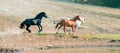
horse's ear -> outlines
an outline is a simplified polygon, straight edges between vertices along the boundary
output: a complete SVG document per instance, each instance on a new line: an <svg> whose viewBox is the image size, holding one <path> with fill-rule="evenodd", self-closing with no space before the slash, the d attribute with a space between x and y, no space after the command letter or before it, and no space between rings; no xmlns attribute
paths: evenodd
<svg viewBox="0 0 120 53"><path fill-rule="evenodd" d="M77 15L76 18L79 18L79 15Z"/></svg>
<svg viewBox="0 0 120 53"><path fill-rule="evenodd" d="M79 17L79 15L76 16Z"/></svg>
<svg viewBox="0 0 120 53"><path fill-rule="evenodd" d="M38 13L41 14L47 14L44 12L40 12L42 13Z"/></svg>
<svg viewBox="0 0 120 53"><path fill-rule="evenodd" d="M47 13L43 12L41 13L45 14Z"/></svg>

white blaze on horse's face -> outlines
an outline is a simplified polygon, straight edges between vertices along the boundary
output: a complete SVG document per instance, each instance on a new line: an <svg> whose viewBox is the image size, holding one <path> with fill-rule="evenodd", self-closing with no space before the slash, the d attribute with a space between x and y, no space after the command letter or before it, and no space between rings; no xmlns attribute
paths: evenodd
<svg viewBox="0 0 120 53"><path fill-rule="evenodd" d="M84 18L82 17L80 17L81 23L84 24Z"/></svg>
<svg viewBox="0 0 120 53"><path fill-rule="evenodd" d="M76 27L80 27L81 25L81 21L77 20L76 21L75 23Z"/></svg>
<svg viewBox="0 0 120 53"><path fill-rule="evenodd" d="M76 28L82 27L81 26L81 24L84 24L84 18L82 17L80 17L80 20L76 20L75 25L76 23Z"/></svg>

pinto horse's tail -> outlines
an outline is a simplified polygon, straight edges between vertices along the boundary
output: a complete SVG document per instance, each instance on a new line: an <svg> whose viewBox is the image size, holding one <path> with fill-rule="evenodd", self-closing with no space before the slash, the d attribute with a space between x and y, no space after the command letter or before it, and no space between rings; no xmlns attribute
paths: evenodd
<svg viewBox="0 0 120 53"><path fill-rule="evenodd" d="M25 27L24 23L23 21L20 25L20 29L24 29Z"/></svg>
<svg viewBox="0 0 120 53"><path fill-rule="evenodd" d="M59 25L63 24L65 20L62 20L58 23L57 24L55 27L57 30L58 25Z"/></svg>

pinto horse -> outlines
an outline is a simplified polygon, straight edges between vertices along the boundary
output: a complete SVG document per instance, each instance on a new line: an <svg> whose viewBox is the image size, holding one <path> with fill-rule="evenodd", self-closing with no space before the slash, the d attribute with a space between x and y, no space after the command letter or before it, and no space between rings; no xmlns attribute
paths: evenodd
<svg viewBox="0 0 120 53"><path fill-rule="evenodd" d="M56 24L62 21L63 20L72 20L74 18L65 17L61 17L57 20L55 20L54 19L53 24ZM77 28L81 27L81 24L84 24L84 17L80 17L81 21L77 20L75 23L75 28Z"/></svg>
<svg viewBox="0 0 120 53"><path fill-rule="evenodd" d="M72 28L72 32L75 32L76 24L77 19L78 21L82 21L80 17L78 15L76 16L72 19L63 19L57 23L58 24L54 27L57 29L58 27L58 31L63 25L64 28L63 29L66 34L66 27L71 27ZM57 26L60 25L59 27Z"/></svg>
<svg viewBox="0 0 120 53"><path fill-rule="evenodd" d="M24 20L20 25L20 28L23 29L25 28L25 24L26 25L26 29L30 34L31 32L32 31L28 28L32 25L37 25L39 29L38 33L39 32L43 31L42 30L42 27L41 22L43 17L48 18L48 17L45 12L42 12L40 13L34 18Z"/></svg>

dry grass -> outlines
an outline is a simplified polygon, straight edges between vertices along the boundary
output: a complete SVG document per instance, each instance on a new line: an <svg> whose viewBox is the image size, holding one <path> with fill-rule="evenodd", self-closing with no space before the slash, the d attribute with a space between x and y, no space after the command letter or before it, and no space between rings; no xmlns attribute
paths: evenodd
<svg viewBox="0 0 120 53"><path fill-rule="evenodd" d="M120 36L117 34L92 34L94 35L86 34L80 34L79 37L89 40L120 40Z"/></svg>
<svg viewBox="0 0 120 53"><path fill-rule="evenodd" d="M39 37L37 34L31 33L33 34L27 33L22 33L24 34L20 34L16 36L17 35L12 35L1 37L0 42L1 43L0 46L4 48L15 48L20 49L39 48L43 47L43 48L47 46L48 45L50 45L58 47L67 47L67 46L69 47L74 46L72 47L76 46L80 46L95 45L101 45L105 46L110 45L119 45L120 42L116 42L112 43L108 41L112 40L120 40L119 37L120 39L120 36L119 35L111 34L113 35L109 34L100 34L96 35L84 34L80 34L76 35L78 36L78 38L66 37L66 35L62 34L53 34L45 33L39 34Z"/></svg>
<svg viewBox="0 0 120 53"><path fill-rule="evenodd" d="M63 37L67 39L76 38L76 39L80 39L81 41L81 39L90 41L93 40L93 41L96 40L120 40L120 35L118 34L71 34L57 33L39 33L36 35L41 36L53 36L61 38Z"/></svg>

